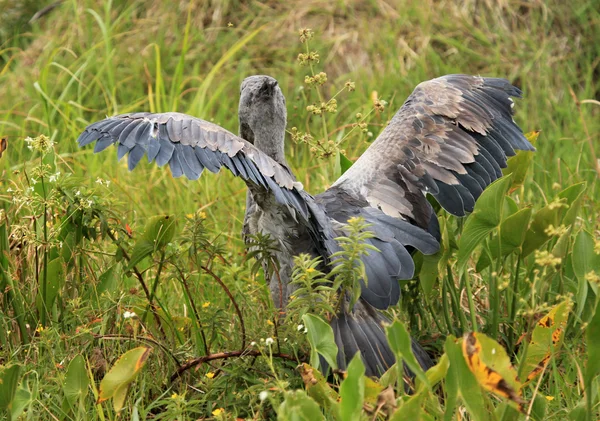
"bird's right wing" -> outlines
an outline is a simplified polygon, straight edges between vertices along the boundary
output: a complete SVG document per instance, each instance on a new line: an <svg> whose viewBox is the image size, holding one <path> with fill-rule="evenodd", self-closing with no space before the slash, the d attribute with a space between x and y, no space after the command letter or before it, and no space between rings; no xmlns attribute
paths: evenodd
<svg viewBox="0 0 600 421"><path fill-rule="evenodd" d="M308 219L308 210L302 195L302 186L295 179L288 169L269 157L250 143L215 124L184 114L172 112L159 114L147 113L122 114L96 122L88 126L78 138L79 146L83 147L97 140L93 152L99 152L116 143L118 147L117 152L119 160L128 154L128 170L132 170L146 154L149 162L155 161L160 167L168 163L174 177L179 177L183 175L192 180L198 179L205 168L214 173L218 172L222 166L227 168L236 176L240 176L247 184L270 191L278 202L298 212L304 219Z"/></svg>

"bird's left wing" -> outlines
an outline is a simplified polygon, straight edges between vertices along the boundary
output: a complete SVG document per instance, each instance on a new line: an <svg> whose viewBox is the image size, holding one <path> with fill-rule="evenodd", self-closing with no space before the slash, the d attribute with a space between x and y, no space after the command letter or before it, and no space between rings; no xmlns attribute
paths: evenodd
<svg viewBox="0 0 600 421"><path fill-rule="evenodd" d="M192 180L198 179L205 168L214 173L225 167L251 185L268 190L274 195L277 201L296 210L304 219L308 219L308 209L301 193L302 188L288 169L269 157L250 143L215 124L184 114L172 112L168 113L137 113L117 115L89 125L79 137L78 144L82 147L96 141L94 152L99 152L116 143L119 160L128 154L128 170L133 170L145 154L149 162L155 161L159 166L169 164L173 177L179 177L183 175Z"/></svg>

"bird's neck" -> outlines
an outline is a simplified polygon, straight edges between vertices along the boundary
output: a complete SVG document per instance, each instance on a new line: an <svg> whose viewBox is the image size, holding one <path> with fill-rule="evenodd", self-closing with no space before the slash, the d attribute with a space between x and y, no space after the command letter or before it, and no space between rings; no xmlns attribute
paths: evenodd
<svg viewBox="0 0 600 421"><path fill-rule="evenodd" d="M262 129L254 132L254 145L260 150L279 163L286 166L288 165L285 159L284 148L284 140L285 132L281 133L275 133L269 130Z"/></svg>

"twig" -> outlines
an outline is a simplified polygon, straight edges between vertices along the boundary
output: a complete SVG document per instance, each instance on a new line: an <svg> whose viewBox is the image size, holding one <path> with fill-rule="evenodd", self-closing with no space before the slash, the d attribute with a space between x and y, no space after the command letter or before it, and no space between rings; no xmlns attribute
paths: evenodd
<svg viewBox="0 0 600 421"><path fill-rule="evenodd" d="M226 293L234 306L234 307L239 318L241 327L242 335L242 344L241 348L244 349L246 348L246 332L244 320L240 309L229 289L219 277L207 267L203 265L200 265L200 268L210 275L216 280Z"/></svg>
<svg viewBox="0 0 600 421"><path fill-rule="evenodd" d="M181 277L181 281L186 292L189 298L191 307L193 312L204 343L205 354L209 356L210 352L205 333L202 324L200 320L200 316L196 306L192 298L191 292L187 283L187 280L182 270L176 265L172 263L172 264L176 269Z"/></svg>
<svg viewBox="0 0 600 421"><path fill-rule="evenodd" d="M171 353L169 349L154 339L149 337L143 336L130 336L118 334L93 334L94 339L119 340L132 340L136 341L149 343L154 345L162 349L164 353L170 356L174 361L180 369L181 365L179 361L175 355Z"/></svg>
<svg viewBox="0 0 600 421"><path fill-rule="evenodd" d="M160 331L164 339L166 340L167 336L162 325L161 319L156 311L156 307L152 303L152 297L142 275L137 268L138 267L134 265L132 269L135 275L142 287L150 305L151 310ZM124 257L129 263L130 257L127 252L122 246L116 239L113 234L109 230L108 234L115 244L119 247L122 252Z"/></svg>
<svg viewBox="0 0 600 421"><path fill-rule="evenodd" d="M180 377L183 373L189 369L209 361L232 358L233 357L238 357L253 356L255 357L264 355L260 351L256 350L238 350L240 351L220 352L196 358L180 366L175 373L171 375L170 380L171 383ZM291 361L300 362L295 356L281 353L272 353L271 357L279 358Z"/></svg>

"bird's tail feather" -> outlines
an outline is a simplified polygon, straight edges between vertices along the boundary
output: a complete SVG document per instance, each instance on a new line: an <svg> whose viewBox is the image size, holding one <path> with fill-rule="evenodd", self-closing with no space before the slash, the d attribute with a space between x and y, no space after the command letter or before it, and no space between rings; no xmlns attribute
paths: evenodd
<svg viewBox="0 0 600 421"><path fill-rule="evenodd" d="M335 318L331 322L338 351L337 364L340 369L345 369L357 351L360 351L366 370L366 375L379 377L395 363L395 357L389 346L382 323L388 321L387 319L364 301L358 300L352 312L342 312ZM433 366L432 360L421 346L413 340L412 345L412 350L421 367L425 370Z"/></svg>

